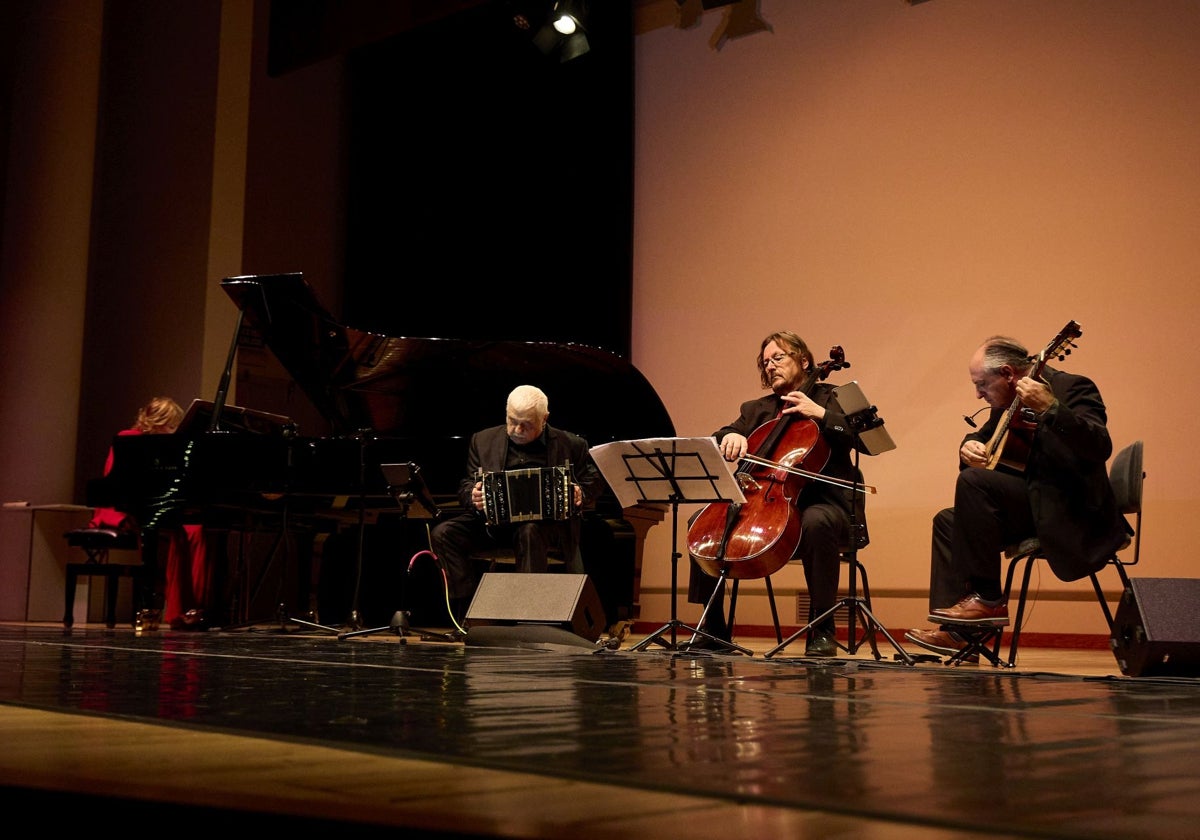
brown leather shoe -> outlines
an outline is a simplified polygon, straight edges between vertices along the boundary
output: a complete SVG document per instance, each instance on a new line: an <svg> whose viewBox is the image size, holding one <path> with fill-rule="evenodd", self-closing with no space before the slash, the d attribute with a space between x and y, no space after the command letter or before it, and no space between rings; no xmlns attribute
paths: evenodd
<svg viewBox="0 0 1200 840"><path fill-rule="evenodd" d="M994 606L983 603L978 594L973 593L964 597L952 607L934 609L930 611L928 617L929 621L940 624L955 624L1005 626L1009 625L1008 609L1006 601Z"/></svg>
<svg viewBox="0 0 1200 840"><path fill-rule="evenodd" d="M956 654L966 645L966 641L958 634L952 631L912 629L906 632L904 638L927 650L947 656L952 656ZM961 661L968 663L978 663L979 659L978 654L970 654Z"/></svg>

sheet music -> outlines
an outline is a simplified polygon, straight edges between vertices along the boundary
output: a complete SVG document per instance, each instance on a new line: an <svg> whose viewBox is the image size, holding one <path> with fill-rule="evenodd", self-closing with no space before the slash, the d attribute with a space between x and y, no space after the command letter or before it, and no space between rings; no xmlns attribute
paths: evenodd
<svg viewBox="0 0 1200 840"><path fill-rule="evenodd" d="M733 475L734 465L724 460L712 436L700 438L654 438L603 444L590 448L590 454L617 497L622 508L648 503L732 501L745 504L745 499Z"/></svg>

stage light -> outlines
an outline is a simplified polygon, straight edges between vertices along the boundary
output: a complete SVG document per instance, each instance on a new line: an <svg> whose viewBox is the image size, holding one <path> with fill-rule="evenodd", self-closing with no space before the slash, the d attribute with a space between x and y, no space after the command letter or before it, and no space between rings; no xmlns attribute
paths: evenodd
<svg viewBox="0 0 1200 840"><path fill-rule="evenodd" d="M565 36L572 35L584 28L584 20L586 12L583 0L559 0L554 5L551 12L552 25L556 31Z"/></svg>
<svg viewBox="0 0 1200 840"><path fill-rule="evenodd" d="M586 53L591 49L587 36L587 8L585 0L558 0L552 7L548 21L534 37L534 44L545 54L549 55L557 51L561 62L566 62Z"/></svg>

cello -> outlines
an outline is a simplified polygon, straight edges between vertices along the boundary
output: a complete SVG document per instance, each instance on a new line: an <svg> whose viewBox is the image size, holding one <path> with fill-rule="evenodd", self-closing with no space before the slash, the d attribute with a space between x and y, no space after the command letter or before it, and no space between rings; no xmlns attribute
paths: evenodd
<svg viewBox="0 0 1200 840"><path fill-rule="evenodd" d="M848 482L819 475L829 459L829 448L815 420L789 413L761 424L748 438L747 455L742 458L734 475L747 501L743 504L721 501L707 504L691 523L688 533L688 552L703 571L714 577L726 576L733 579L765 578L782 568L795 554L801 535L801 517L793 502L810 478L850 487ZM815 383L826 379L831 372L848 366L841 346L832 347L829 360L814 366L798 390L808 395Z"/></svg>

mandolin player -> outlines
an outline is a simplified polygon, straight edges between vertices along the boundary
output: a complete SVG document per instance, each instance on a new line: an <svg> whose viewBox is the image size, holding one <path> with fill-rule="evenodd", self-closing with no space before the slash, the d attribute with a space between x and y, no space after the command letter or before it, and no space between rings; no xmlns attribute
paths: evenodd
<svg viewBox="0 0 1200 840"><path fill-rule="evenodd" d="M904 638L928 650L951 656L962 649L966 640L954 630L956 626L1007 626L1010 620L1001 580L1001 554L1004 548L1036 535L1040 540L1053 573L1064 582L1079 579L1097 570L1125 541L1129 527L1117 508L1105 465L1112 452L1104 401L1096 384L1088 377L1046 367L1047 358L1064 358L1080 330L1073 320L1040 355L1032 356L1015 338L990 336L972 354L968 371L976 394L991 409L986 424L965 436L958 451L959 463L953 505L933 517L929 619L937 628L908 630Z"/></svg>

